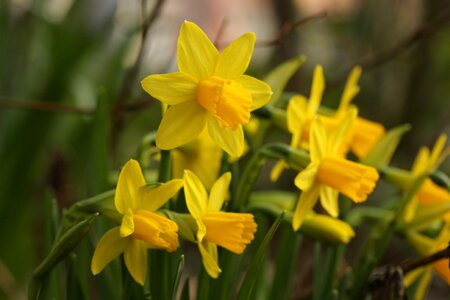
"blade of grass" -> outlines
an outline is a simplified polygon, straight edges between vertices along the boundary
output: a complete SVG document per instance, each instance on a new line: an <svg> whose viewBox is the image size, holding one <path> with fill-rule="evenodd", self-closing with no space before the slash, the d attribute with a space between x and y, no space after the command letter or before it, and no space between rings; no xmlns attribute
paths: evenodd
<svg viewBox="0 0 450 300"><path fill-rule="evenodd" d="M238 300L250 299L254 286L255 281L265 258L268 245L275 233L284 217L284 213L283 211L274 222L270 228L252 260L245 276L237 297Z"/></svg>
<svg viewBox="0 0 450 300"><path fill-rule="evenodd" d="M179 286L180 281L183 269L184 269L184 255L181 255L179 258L177 271L175 279L173 284L172 291L172 300L176 300L176 297Z"/></svg>

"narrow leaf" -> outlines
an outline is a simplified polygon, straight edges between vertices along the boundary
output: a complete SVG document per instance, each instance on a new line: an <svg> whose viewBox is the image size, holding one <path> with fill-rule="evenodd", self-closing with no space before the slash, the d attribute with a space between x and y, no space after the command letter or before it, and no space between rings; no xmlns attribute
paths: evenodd
<svg viewBox="0 0 450 300"><path fill-rule="evenodd" d="M284 217L284 213L283 211L274 222L270 228L261 244L252 260L245 276L239 292L237 299L242 300L251 298L253 287L254 289L254 284L265 258L267 248L273 236L280 224Z"/></svg>
<svg viewBox="0 0 450 300"><path fill-rule="evenodd" d="M404 124L389 130L386 134L377 144L367 155L361 162L368 165L375 167L381 167L387 165L390 161L403 135L410 130L411 126L408 124Z"/></svg>

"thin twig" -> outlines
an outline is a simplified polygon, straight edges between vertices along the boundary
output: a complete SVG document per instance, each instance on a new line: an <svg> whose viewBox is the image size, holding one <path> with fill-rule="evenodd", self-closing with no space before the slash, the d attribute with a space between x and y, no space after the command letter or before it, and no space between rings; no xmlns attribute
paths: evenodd
<svg viewBox="0 0 450 300"><path fill-rule="evenodd" d="M226 18L224 18L221 23L219 29L216 34L214 41L214 45L218 48L220 47L219 42L223 35L225 31L225 29L228 24L228 22Z"/></svg>
<svg viewBox="0 0 450 300"><path fill-rule="evenodd" d="M51 102L37 101L31 100L17 99L5 97L0 97L0 108L2 108L28 110L47 112L67 113L74 114L90 114L94 113L94 109L80 107L75 105Z"/></svg>
<svg viewBox="0 0 450 300"><path fill-rule="evenodd" d="M142 60L144 56L145 42L150 28L159 15L161 9L164 2L164 0L158 0L148 18L145 18L145 13L147 5L147 0L142 0L142 8L141 6L143 16L141 36L141 43L136 61L132 67L126 73L120 90L119 91L117 101L114 107L113 123L112 130L112 148L114 149L121 131L124 125L126 101L129 99L134 85L138 76Z"/></svg>
<svg viewBox="0 0 450 300"><path fill-rule="evenodd" d="M448 246L448 247L442 250L437 252L430 255L411 262L406 262L400 265L401 268L405 274L415 269L432 263L442 259L450 259L450 242ZM450 260L449 262L449 269L450 267Z"/></svg>
<svg viewBox="0 0 450 300"><path fill-rule="evenodd" d="M364 71L375 69L392 60L413 46L443 29L450 23L450 10L443 13L430 21L423 24L408 36L395 45L379 52L365 57L358 62L355 63L351 66L357 65L361 66ZM344 82L348 74L352 70L348 67L342 75L336 78L329 83L330 86Z"/></svg>
<svg viewBox="0 0 450 300"><path fill-rule="evenodd" d="M281 31L280 31L278 36L271 40L265 41L260 41L256 42L256 47L264 47L276 45L281 45L284 41L287 36L300 27L312 21L319 20L326 17L327 16L327 12L326 11L322 11L305 18L292 23L293 22L287 22L282 26Z"/></svg>
<svg viewBox="0 0 450 300"><path fill-rule="evenodd" d="M21 99L5 97L0 97L0 109L12 109L25 110L45 112L56 113L74 114L83 115L89 115L94 114L96 110L94 109L82 107L75 105L51 102ZM149 99L146 99L131 103L122 106L120 109L126 112L133 112L145 109L154 103L154 99L153 98ZM110 113L114 113L113 108Z"/></svg>

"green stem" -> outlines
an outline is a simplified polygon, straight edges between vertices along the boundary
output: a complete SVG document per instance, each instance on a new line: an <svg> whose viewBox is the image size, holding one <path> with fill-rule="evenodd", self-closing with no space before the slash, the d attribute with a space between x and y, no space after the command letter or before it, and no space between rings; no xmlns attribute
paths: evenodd
<svg viewBox="0 0 450 300"><path fill-rule="evenodd" d="M429 174L424 174L416 179L403 197L395 210L395 214L386 216L386 218L382 219L374 226L365 245L361 256L355 271L355 280L351 292L350 299L354 300L363 299L366 291L370 276L377 263L384 253L395 231L399 226L403 218L404 210L407 205L416 194Z"/></svg>
<svg viewBox="0 0 450 300"><path fill-rule="evenodd" d="M322 283L322 273L323 272L319 271L323 269L322 253L322 246L320 242L316 241L314 244L313 257L313 300L318 300L322 299L323 288Z"/></svg>
<svg viewBox="0 0 450 300"><path fill-rule="evenodd" d="M171 177L171 155L170 150L161 150L161 158L160 162L159 173L158 182L163 183L169 181Z"/></svg>

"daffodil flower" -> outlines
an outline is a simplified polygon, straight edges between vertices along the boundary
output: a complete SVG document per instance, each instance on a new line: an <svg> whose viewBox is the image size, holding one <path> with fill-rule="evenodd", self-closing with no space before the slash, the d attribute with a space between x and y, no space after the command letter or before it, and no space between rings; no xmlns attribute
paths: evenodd
<svg viewBox="0 0 450 300"><path fill-rule="evenodd" d="M377 143L382 139L385 134L385 129L382 124L359 117L357 117L350 131L351 137L350 147L352 152L359 158L364 158ZM334 117L340 119L345 116L346 112L352 107L355 107L350 103L359 92L360 89L358 83L362 71L361 67L358 66L353 68L347 80L341 99L340 104Z"/></svg>
<svg viewBox="0 0 450 300"><path fill-rule="evenodd" d="M328 135L325 127L320 119L316 119L313 124L310 133L310 154L311 162L304 170L299 173L295 179L295 184L302 192L296 206L292 223L294 230L298 230L306 216L313 208L319 197L323 208L333 217L338 217L338 194L339 192L347 196L355 202L360 202L365 201L367 197L373 190L379 177L377 170L371 167L367 166L344 159L339 153L339 148L350 127L356 116L356 111L350 110L347 115L331 134Z"/></svg>
<svg viewBox="0 0 450 300"><path fill-rule="evenodd" d="M250 121L250 112L262 106L268 102L272 93L270 87L264 82L243 74L248 66L254 49L255 37L254 33L246 33L233 42L220 53L200 28L192 22L185 21L181 27L180 34L178 40L177 53L179 72L164 74L150 75L141 82L145 91L160 101L170 106L164 116L157 132L156 145L162 149L173 149L187 143L195 138L206 128L212 139L224 150L233 157L240 157L244 150L244 139L242 126Z"/></svg>
<svg viewBox="0 0 450 300"><path fill-rule="evenodd" d="M228 193L228 189L231 179L231 173L227 172L218 179L212 187L209 198L203 184L195 174L186 169L184 176L184 189L187 207L190 213L195 220L198 228L196 236L199 250L202 257L203 264L208 274L213 278L217 278L221 270L218 263L218 255L217 246L220 246L234 253L239 254L243 253L247 245L253 240L257 225L252 214L225 212L220 211Z"/></svg>
<svg viewBox="0 0 450 300"><path fill-rule="evenodd" d="M450 152L450 146L444 150L447 138L446 134L441 134L437 140L431 152L427 147L422 147L417 155L412 168L411 173L414 179L425 173L430 173L436 170L449 154ZM407 223L412 220L419 205L438 205L442 203L450 203L450 192L446 189L435 184L430 178L426 178L415 197L406 206L404 218Z"/></svg>
<svg viewBox="0 0 450 300"><path fill-rule="evenodd" d="M288 130L292 135L290 146L294 148L302 148L309 149L309 141L311 124L317 116L328 130L333 130L342 120L349 111L358 109L350 103L355 96L359 93L358 81L361 74L361 67L355 67L350 74L347 80L341 99L339 107L334 115L324 115L318 113L325 85L322 65L315 66L309 100L300 95L293 96L288 104L287 111L287 124ZM341 146L340 150L343 154L350 149L358 158L364 158L376 144L384 136L385 132L383 125L357 116L345 138L345 142ZM271 175L271 180L276 181L285 167L287 167L285 162L279 161L273 169Z"/></svg>
<svg viewBox="0 0 450 300"><path fill-rule="evenodd" d="M143 286L147 268L147 249L152 248L163 249L171 252L179 248L178 233L178 227L176 223L159 214L155 213L160 207L176 194L183 184L181 179L172 180L162 185L152 189L148 189L138 162L134 160L129 160L120 172L115 195L115 206L118 212L123 215L121 225L112 229L105 233L98 243L91 262L91 271L95 275L101 272L108 263L123 253L126 266L134 280Z"/></svg>
<svg viewBox="0 0 450 300"><path fill-rule="evenodd" d="M292 135L290 146L294 148L309 148L308 142L309 140L309 135L311 124L316 117L318 109L320 105L325 86L325 82L323 73L323 69L321 65L317 65L314 70L309 100L301 95L297 95L291 98L288 104L287 111L287 126L288 130ZM288 165L284 161L280 160L274 167L271 172L271 180L276 181L279 177L284 169L288 167ZM329 117L326 121L331 120Z"/></svg>
<svg viewBox="0 0 450 300"><path fill-rule="evenodd" d="M423 299L428 285L430 281L433 269L449 286L450 284L450 270L448 266L448 260L441 259L431 264L421 268L419 268L407 274L404 279L405 286L409 286L421 276L422 276L419 282L414 299L418 300ZM410 231L405 234L408 240L419 253L423 256L427 256L444 249L448 246L448 242L450 239L450 221L445 222L438 236L434 239L429 238L415 231Z"/></svg>
<svg viewBox="0 0 450 300"><path fill-rule="evenodd" d="M219 176L219 174L223 152L221 148L210 138L207 132L203 132L196 138L192 141L172 151L172 173L174 178L183 178L184 174L184 170L190 170L196 174L205 185L207 189L210 189Z"/></svg>

